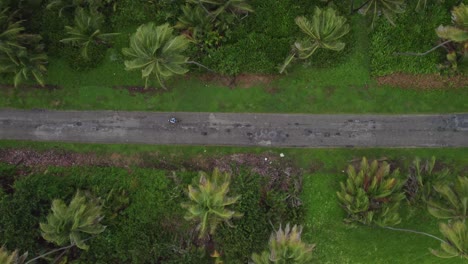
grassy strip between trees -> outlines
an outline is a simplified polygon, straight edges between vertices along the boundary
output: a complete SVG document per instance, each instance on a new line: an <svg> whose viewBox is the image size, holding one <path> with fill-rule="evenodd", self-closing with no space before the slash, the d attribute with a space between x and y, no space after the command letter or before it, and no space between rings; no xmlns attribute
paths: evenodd
<svg viewBox="0 0 468 264"><path fill-rule="evenodd" d="M109 49L105 61L96 68L86 71L77 72L69 67L64 59L51 59L49 66L48 83L62 87L56 90L44 90L29 88L13 88L3 87L0 91L0 106L27 109L36 108L86 110L116 110L238 112L284 112L307 113L433 113L462 112L468 109L467 97L468 89L455 89L422 91L389 87L378 87L370 77L367 32L362 29L366 23L361 17L353 17L351 33L353 37L339 57L334 58L340 64L332 63L325 68L318 67L322 53L326 58L332 51L320 51L317 63L305 64L298 64L290 74L263 85L259 84L247 89L238 88L232 89L201 81L194 76L186 79L178 79L168 83L169 91L141 93L127 91L126 87L142 87L142 81L139 72L128 72L124 70L122 58L118 49Z"/></svg>
<svg viewBox="0 0 468 264"><path fill-rule="evenodd" d="M193 147L43 143L0 141L0 148L30 148L42 151L51 149L93 153L107 158L116 153L123 155L122 160L156 159L153 164L158 164L158 159L167 159L175 167L179 182L175 181L171 172L157 168L146 168L130 166L126 169L113 167L90 167L24 168L25 176L17 173L14 196L9 188L5 191L10 198L2 198L1 205L10 208L0 219L1 224L14 222L14 226L3 227L2 230L16 230L11 234L1 236L8 241L7 246L33 252L37 250L39 233L31 232L36 220L43 220L50 207L50 201L54 198L69 199L76 188L89 189L102 195L111 189L125 188L131 203L116 215L106 215L105 223L109 228L98 237L90 241L90 251L82 253L82 262L105 263L111 258L115 263L132 261L136 263L163 260L167 263L213 263L209 256L204 257L192 246L186 244L188 225L182 218L183 210L179 204L186 199L184 190L197 174L189 164L195 160L202 161L206 158L238 153L253 153L271 155L283 154L303 171L302 209L298 211L285 207L281 199L286 194L274 188L266 200L271 207L267 210L264 204L258 204L258 199L263 200L261 192L262 178L241 169L239 175L233 177L230 195L242 194L242 199L233 209L244 213L244 218L231 220L237 228L220 227L215 237L219 247L224 247L231 258L225 259L226 263L237 263L255 251L260 252L267 244L268 237L272 229L269 218L277 230L279 222L289 221L293 224L304 225L303 241L317 244L313 254L316 263L462 263L460 259L440 259L430 254L428 248L439 248L439 241L419 235L362 226L349 226L343 223L345 214L339 206L336 196L340 182L346 178L345 170L350 161L366 156L370 159L385 157L401 169L401 177L406 177L408 166L416 155L424 159L435 155L438 161L451 169L454 174L467 175L468 149L289 149ZM402 222L398 227L427 232L435 235L439 234L437 221L429 215L423 206L410 208L405 204L401 210ZM2 187L10 186L12 178L5 177L5 172L12 172L12 167L2 165ZM14 221L21 214L21 220ZM31 209L31 214L23 213Z"/></svg>

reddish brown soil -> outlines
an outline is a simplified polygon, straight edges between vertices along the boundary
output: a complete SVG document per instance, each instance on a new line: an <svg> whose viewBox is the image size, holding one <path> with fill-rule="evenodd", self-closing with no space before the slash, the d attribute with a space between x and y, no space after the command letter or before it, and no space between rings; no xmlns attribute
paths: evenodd
<svg viewBox="0 0 468 264"><path fill-rule="evenodd" d="M215 83L215 84L232 88L249 88L258 85L263 85L261 84L269 85L272 81L278 77L274 75L256 74L242 74L235 76L229 76L214 74L205 74L200 76L199 75L199 79L205 82Z"/></svg>
<svg viewBox="0 0 468 264"><path fill-rule="evenodd" d="M394 87L398 87L412 89L421 89L425 90L438 89L444 89L463 88L468 87L468 77L460 75L449 77L436 74L415 75L400 73L395 73L387 76L377 77L376 79L379 85L386 85Z"/></svg>
<svg viewBox="0 0 468 264"><path fill-rule="evenodd" d="M0 162L30 167L37 167L60 166L64 167L77 166L112 166L125 168L130 171L131 166L147 167L154 168L172 170L178 170L182 168L198 171L210 171L217 166L222 171L227 171L235 174L244 169L258 174L268 178L268 187L277 186L284 190L288 190L297 185L301 185L300 179L301 171L294 167L291 161L285 158L281 158L276 153L267 152L259 154L243 153L220 156L215 157L201 154L188 160L181 160L173 156L163 156L156 153L147 153L129 156L116 153L100 156L93 153L79 153L61 150L53 150L39 151L28 149L0 149Z"/></svg>

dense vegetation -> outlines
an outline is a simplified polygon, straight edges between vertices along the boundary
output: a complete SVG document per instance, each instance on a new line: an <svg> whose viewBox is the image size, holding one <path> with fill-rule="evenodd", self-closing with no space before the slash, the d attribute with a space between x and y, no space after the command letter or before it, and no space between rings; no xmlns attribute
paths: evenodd
<svg viewBox="0 0 468 264"><path fill-rule="evenodd" d="M442 252L439 248L440 242L428 236L343 222L346 216L335 193L340 190L339 182L346 180L344 170L348 161L359 170L360 155L368 155L369 159L385 156L393 171L399 167L400 175L391 175L402 182L397 187L405 191L406 197L417 197L418 190L423 191L425 182L418 188L403 188L403 183L418 175L413 156L422 155L420 174L429 174L425 162L432 154L439 155L431 174L436 174L450 168L450 173L432 179L444 178L449 182L466 172L466 151L456 150L283 150L286 159L293 159L296 166L303 167L302 171L292 170L302 184L290 182L292 189L288 188L287 177L265 177L251 172L248 167L234 169L227 197L241 197L227 209L244 214L230 220L233 227L221 222L210 239L200 238L197 229L198 221L183 220L187 209L182 204L189 202L187 185L191 185L196 189L200 179L194 169L198 163L211 156L219 157L223 154L250 151L246 149L181 147L163 151L156 156L144 152L133 154L122 160L131 160L127 169L114 167L31 167L2 164L0 176L0 206L2 213L0 220L0 233L8 250L18 249L20 253L27 251L31 257L55 247L41 238L39 223L45 222L53 199L63 199L67 205L78 189L102 198L104 218L101 223L107 227L104 232L87 241L90 250L71 249L65 254L70 260L78 258L81 263L129 263L211 263L222 260L226 263L244 263L256 253L256 263L264 263L261 258L273 252L282 252L282 245L303 250L312 254L312 261L319 263L360 261L364 263L405 263L417 259L423 263L459 263L459 257L443 261L430 253L429 248ZM400 223L395 227L425 232L443 239L443 233L439 232L438 222L445 223L444 219L438 220L429 214L423 200L408 202L402 200L398 211L401 217ZM78 148L85 151L92 149L107 157L115 150L113 146L88 145ZM435 208L448 208L444 199L433 192L431 206ZM359 250L364 242L374 250L365 254ZM142 159L146 168L129 165ZM160 166L185 169L166 170ZM381 241L381 235L389 238ZM293 224L303 224L303 228ZM389 257L398 254L399 258Z"/></svg>

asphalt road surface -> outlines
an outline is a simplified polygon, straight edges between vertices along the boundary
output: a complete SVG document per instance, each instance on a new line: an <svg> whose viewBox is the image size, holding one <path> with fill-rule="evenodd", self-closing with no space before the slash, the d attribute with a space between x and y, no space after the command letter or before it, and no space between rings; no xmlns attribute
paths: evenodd
<svg viewBox="0 0 468 264"><path fill-rule="evenodd" d="M37 110L0 110L0 139L101 143L128 143L194 145L268 146L289 147L468 147L468 113L440 115L316 115L304 114L192 113L123 112L119 111L59 111ZM169 124L170 117L175 117L180 121L176 124Z"/></svg>

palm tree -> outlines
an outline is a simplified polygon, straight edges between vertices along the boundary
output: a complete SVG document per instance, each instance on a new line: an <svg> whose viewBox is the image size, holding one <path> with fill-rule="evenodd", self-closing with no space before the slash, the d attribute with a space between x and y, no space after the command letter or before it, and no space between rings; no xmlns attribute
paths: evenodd
<svg viewBox="0 0 468 264"><path fill-rule="evenodd" d="M207 14L212 15L213 19L226 12L229 12L235 15L240 14L247 14L254 11L252 7L244 0L187 0L188 3L192 3L200 5L206 12Z"/></svg>
<svg viewBox="0 0 468 264"><path fill-rule="evenodd" d="M22 21L11 22L12 18L11 15L8 15L10 9L6 8L0 12L0 56L12 56L15 50L23 48L19 43L19 38L25 28L21 26Z"/></svg>
<svg viewBox="0 0 468 264"><path fill-rule="evenodd" d="M468 40L468 6L465 6L463 3L458 6L454 7L452 11L452 18L453 26L444 26L440 25L436 30L437 35L441 38L453 41L459 43L466 43Z"/></svg>
<svg viewBox="0 0 468 264"><path fill-rule="evenodd" d="M271 234L269 242L269 250L258 254L254 253L252 256L253 263L258 264L267 264L271 263L284 264L306 264L311 262L312 256L312 252L316 244L308 245L301 241L302 226L294 225L292 230L288 222L284 230L280 227L278 231Z"/></svg>
<svg viewBox="0 0 468 264"><path fill-rule="evenodd" d="M57 199L53 200L51 210L53 211L47 217L47 223L40 223L40 228L42 231L42 235L45 240L52 242L60 246L66 245L68 244L75 245L81 249L86 250L90 247L85 244L88 235L96 235L101 233L105 230L105 226L101 225L102 216L101 207L96 200L88 199L78 191L73 198L67 207L63 200Z"/></svg>
<svg viewBox="0 0 468 264"><path fill-rule="evenodd" d="M104 18L101 13L95 12L91 12L89 13L82 8L77 8L75 15L75 23L74 27L69 26L65 26L66 33L71 36L68 38L62 39L61 42L66 43L70 43L73 45L81 47L81 54L83 58L88 59L88 48L90 44L106 44L107 39L112 37L118 35L118 33L102 33L101 28Z"/></svg>
<svg viewBox="0 0 468 264"><path fill-rule="evenodd" d="M407 180L405 183L404 188L407 198L410 202L415 203L421 201L425 203L433 196L433 185L440 183L445 183L449 175L449 170L446 168L440 171L435 171L434 169L436 158L433 156L430 160L422 161L417 157L413 160L409 175Z"/></svg>
<svg viewBox="0 0 468 264"><path fill-rule="evenodd" d="M446 184L439 184L434 186L435 191L440 195L441 201L435 199L431 199L427 204L429 213L438 218L443 219L459 219L465 221L468 217L468 177L458 177L457 181L453 184L450 185Z"/></svg>
<svg viewBox="0 0 468 264"><path fill-rule="evenodd" d="M46 72L47 56L44 50L44 44L39 42L43 39L38 35L20 35L19 40L20 46L13 49L11 53L6 56L0 54L0 73L14 73L14 86L16 87L21 83L32 78L43 87L45 84L44 79L44 75Z"/></svg>
<svg viewBox="0 0 468 264"><path fill-rule="evenodd" d="M242 217L241 213L227 209L227 207L235 203L239 200L240 196L228 197L230 181L230 175L227 173L222 173L216 168L215 168L210 178L205 172L200 172L198 186L194 187L191 185L188 186L188 194L191 201L181 205L188 210L185 216L185 220L194 220L198 223L197 228L199 232L199 237L201 238L205 237L207 233L211 235L214 233L218 225L223 222L230 225L230 219Z"/></svg>
<svg viewBox="0 0 468 264"><path fill-rule="evenodd" d="M354 8L354 1L351 2L351 10L354 12L360 11L363 15L367 15L371 11L373 16L371 26L373 28L375 24L376 18L382 14L392 25L396 25L393 20L393 15L399 13L403 13L405 10L405 0L366 0L362 5L355 9Z"/></svg>
<svg viewBox="0 0 468 264"><path fill-rule="evenodd" d="M0 263L3 264L24 264L28 255L28 253L27 252L20 256L18 254L18 250L16 250L11 253L10 253L2 246L0 249Z"/></svg>
<svg viewBox="0 0 468 264"><path fill-rule="evenodd" d="M370 165L364 156L357 173L355 168L350 165L347 170L348 178L345 183L340 181L341 191L337 192L338 199L342 207L348 214L346 222L359 222L366 225L376 224L382 226L397 225L401 220L398 211L400 203L405 197L401 190L401 184L397 178L399 173L398 169L390 173L390 165L385 162L378 163L375 159Z"/></svg>
<svg viewBox="0 0 468 264"><path fill-rule="evenodd" d="M189 71L184 66L188 61L188 57L183 56L182 53L188 47L189 41L183 36L174 36L172 28L167 23L158 27L152 22L140 26L134 34L130 38L130 47L122 50L124 55L131 58L125 61L126 70L141 70L142 76L145 80L145 88L148 87L148 81L151 76L155 76L160 85L165 89L164 81L177 74L182 75Z"/></svg>
<svg viewBox="0 0 468 264"><path fill-rule="evenodd" d="M194 42L198 42L200 38L200 35L206 34L210 31L214 30L214 24L210 18L210 17L206 15L205 11L198 5L196 6L186 5L181 7L183 15L178 17L178 21L174 27L176 29L185 30L187 38Z"/></svg>
<svg viewBox="0 0 468 264"><path fill-rule="evenodd" d="M96 11L105 4L102 0L50 0L46 7L48 9L58 9L59 11L59 17L61 17L63 13L66 9L71 9L89 7L90 10L95 11ZM109 4L110 0L104 0Z"/></svg>
<svg viewBox="0 0 468 264"><path fill-rule="evenodd" d="M334 9L328 8L322 11L320 8L316 7L313 18L311 22L304 17L298 17L294 20L299 27L306 35L306 39L297 41L295 42L291 53L280 68L280 73L283 73L288 65L297 57L300 59L306 59L313 55L317 49L322 48L338 51L343 50L346 44L338 40L350 31L350 27L346 22L346 18L338 15Z"/></svg>
<svg viewBox="0 0 468 264"><path fill-rule="evenodd" d="M433 254L439 257L444 258L460 257L468 260L468 221L456 221L447 224L443 223L440 224L440 230L444 237L445 241L441 243L441 247L442 251L430 249Z"/></svg>

